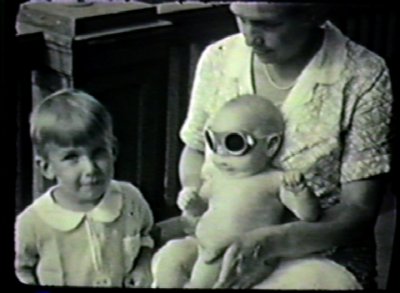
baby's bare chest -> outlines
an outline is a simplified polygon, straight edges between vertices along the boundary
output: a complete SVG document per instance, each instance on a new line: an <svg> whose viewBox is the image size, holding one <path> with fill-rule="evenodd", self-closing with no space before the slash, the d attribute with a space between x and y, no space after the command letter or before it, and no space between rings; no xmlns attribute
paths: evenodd
<svg viewBox="0 0 400 293"><path fill-rule="evenodd" d="M259 176L261 177L237 179L217 178L211 182L209 187L210 197L210 205L216 207L222 207L233 209L238 209L245 210L251 208L257 209L261 207L265 208L266 207L272 205L280 204L278 195L280 183L278 176Z"/></svg>
<svg viewBox="0 0 400 293"><path fill-rule="evenodd" d="M199 237L210 238L210 233L218 232L227 235L241 233L241 231L246 231L267 225L271 225L280 223L283 210L283 206L279 199L278 195L280 182L278 177L269 178L250 178L253 180L214 180L210 186L211 195L209 199L209 207L198 224L197 231ZM214 235L218 238L220 236Z"/></svg>

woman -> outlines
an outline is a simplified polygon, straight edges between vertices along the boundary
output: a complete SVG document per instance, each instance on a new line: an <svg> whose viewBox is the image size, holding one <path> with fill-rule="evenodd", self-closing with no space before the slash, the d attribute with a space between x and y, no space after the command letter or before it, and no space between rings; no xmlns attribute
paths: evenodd
<svg viewBox="0 0 400 293"><path fill-rule="evenodd" d="M317 223L293 221L277 226L259 229L244 235L230 249L217 287L248 288L258 284L257 288L290 289L353 289L374 287L375 262L373 229L385 188L386 175L390 169L389 129L392 101L390 81L388 70L383 59L348 39L332 24L324 20L324 10L316 5L297 4L236 2L231 4L231 10L237 18L240 34L230 36L207 47L200 59L196 72L188 115L181 131L181 137L185 144L180 163L180 178L183 187L200 186L203 162L207 166L207 158L204 154L203 131L205 123L229 98L244 94L254 94L266 96L282 109L286 122L285 140L278 160L283 168L304 171L309 185L320 198L324 213ZM282 268L267 278L268 260L281 259ZM335 272L343 273L349 282L333 283ZM305 267L309 267L308 274L296 277ZM332 281L321 282L321 276L328 276ZM255 247L259 253L254 255Z"/></svg>

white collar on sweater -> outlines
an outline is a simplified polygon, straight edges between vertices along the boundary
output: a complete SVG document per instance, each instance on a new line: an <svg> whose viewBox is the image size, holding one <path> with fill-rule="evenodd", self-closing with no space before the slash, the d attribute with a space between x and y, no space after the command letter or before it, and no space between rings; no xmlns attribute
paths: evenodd
<svg viewBox="0 0 400 293"><path fill-rule="evenodd" d="M52 197L51 194L57 186L52 187L38 199L34 202L33 207L43 221L44 221L49 225L56 229L63 231L70 231L78 227L84 218L87 217L95 221L106 223L112 222L118 218L122 211L122 205L123 201L121 189L115 181L111 181L108 189L98 205L88 212L79 212L66 209L57 204Z"/></svg>

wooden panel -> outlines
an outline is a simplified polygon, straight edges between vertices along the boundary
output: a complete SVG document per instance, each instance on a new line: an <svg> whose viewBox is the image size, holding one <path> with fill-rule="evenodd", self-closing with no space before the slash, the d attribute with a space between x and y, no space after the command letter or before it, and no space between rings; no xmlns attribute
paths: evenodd
<svg viewBox="0 0 400 293"><path fill-rule="evenodd" d="M125 3L121 5L110 5L107 3L98 3L92 2L85 5L72 5L57 3L26 3L21 5L18 17L18 22L30 24L34 26L43 28L53 32L65 35L72 36L110 29L114 29L117 27L123 27L131 25L135 22L139 22L144 20L148 21L156 17L156 8L149 4L137 2L133 3Z"/></svg>
<svg viewBox="0 0 400 293"><path fill-rule="evenodd" d="M42 33L38 32L31 32L23 36L19 36L16 40L17 49L16 56L20 56L18 64L14 64L14 68L18 73L18 78L16 83L17 97L17 107L16 124L17 122L16 143L17 147L16 152L16 204L15 208L17 213L21 211L28 204L32 201L33 185L33 171L34 165L32 153L31 142L29 132L29 117L32 107L32 102L31 69L40 66L43 62L44 42ZM24 48L30 48L29 52L24 52Z"/></svg>

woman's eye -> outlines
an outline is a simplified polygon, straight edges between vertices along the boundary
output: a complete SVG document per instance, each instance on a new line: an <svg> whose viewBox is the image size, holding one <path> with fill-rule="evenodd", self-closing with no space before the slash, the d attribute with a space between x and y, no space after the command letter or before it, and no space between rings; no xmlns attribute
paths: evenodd
<svg viewBox="0 0 400 293"><path fill-rule="evenodd" d="M272 29L277 28L283 24L281 23L275 22L277 23L269 22L261 22L257 25L264 27L264 28L268 28Z"/></svg>

